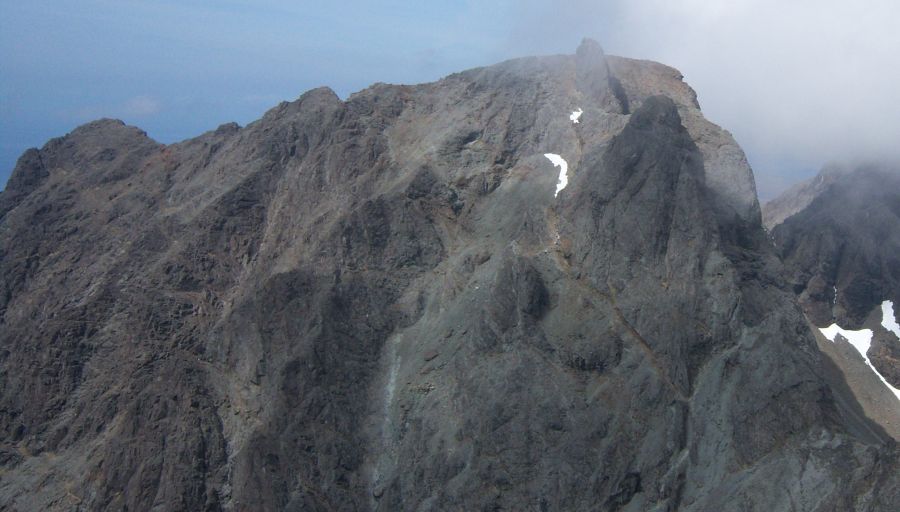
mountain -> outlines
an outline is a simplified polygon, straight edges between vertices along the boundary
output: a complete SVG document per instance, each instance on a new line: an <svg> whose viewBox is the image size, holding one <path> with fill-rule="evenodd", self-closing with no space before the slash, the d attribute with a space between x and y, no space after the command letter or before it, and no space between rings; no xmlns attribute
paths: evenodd
<svg viewBox="0 0 900 512"><path fill-rule="evenodd" d="M860 337L855 349L845 342L842 347L820 337L820 347L840 367L868 415L879 420L895 437L900 437L900 341L900 329L890 329L900 311L900 167L883 163L852 166L831 166L809 181L788 191L765 206L764 217L773 220L769 227L779 255L784 261L788 280L810 320L819 330L834 326L844 329L843 337L852 339L856 331ZM795 205L792 212L786 205Z"/></svg>
<svg viewBox="0 0 900 512"><path fill-rule="evenodd" d="M896 169L882 165L868 165L850 169L828 168L808 182L772 201L764 208L772 222L768 227L789 272L791 281L814 322L820 324L836 320L854 327L860 325L867 315L883 301L900 299L900 166ZM807 203L788 215L774 213L793 201ZM782 222L774 221L783 215Z"/></svg>
<svg viewBox="0 0 900 512"><path fill-rule="evenodd" d="M438 82L411 86L377 84L343 101L323 87L276 107L246 127L230 125L168 147L117 121L97 120L22 156L0 201L0 465L0 502L10 509L152 510L872 510L889 510L900 501L897 443L862 410L843 377L821 353L792 291L781 284L785 270L763 228L751 170L730 134L703 118L695 95L677 71L664 65L605 55L599 45L587 39L573 55L524 58L448 76Z"/></svg>
<svg viewBox="0 0 900 512"><path fill-rule="evenodd" d="M762 210L763 222L767 229L771 229L780 224L786 219L804 209L839 177L841 172L840 168L833 166L824 169L814 177L794 185L777 197L765 204Z"/></svg>

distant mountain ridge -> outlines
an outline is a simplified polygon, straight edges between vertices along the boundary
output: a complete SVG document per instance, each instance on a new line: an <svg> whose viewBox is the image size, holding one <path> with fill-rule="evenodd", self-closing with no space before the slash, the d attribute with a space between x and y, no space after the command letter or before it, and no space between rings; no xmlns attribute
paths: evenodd
<svg viewBox="0 0 900 512"><path fill-rule="evenodd" d="M812 178L803 181L792 186L774 199L766 203L762 210L763 222L767 229L771 230L791 216L803 210L831 184L836 180L842 171L836 168L826 168Z"/></svg>

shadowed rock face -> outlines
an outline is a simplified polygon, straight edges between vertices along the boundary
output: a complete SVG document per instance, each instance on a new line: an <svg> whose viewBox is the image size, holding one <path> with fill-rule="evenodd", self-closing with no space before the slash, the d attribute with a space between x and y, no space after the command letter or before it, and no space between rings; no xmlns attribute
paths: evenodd
<svg viewBox="0 0 900 512"><path fill-rule="evenodd" d="M766 203L762 209L762 216L765 227L770 230L783 223L785 219L803 210L835 181L840 177L842 171L837 167L827 167L811 179L796 184L774 199Z"/></svg>
<svg viewBox="0 0 900 512"><path fill-rule="evenodd" d="M850 171L826 172L814 179L812 183L824 183L808 204L773 228L772 235L789 272L789 276L812 320L819 325L835 321L852 328L858 327L872 310L886 300L900 301L900 171L884 167L866 166ZM775 201L785 201L792 196L787 195Z"/></svg>
<svg viewBox="0 0 900 512"><path fill-rule="evenodd" d="M882 326L884 301L893 301L895 313L900 312L900 173L895 167L881 164L860 166L852 169L828 168L808 182L789 191L765 206L768 216L775 219L775 212L781 212L785 219L773 227L772 236L778 253L784 260L789 281L811 321L820 328L835 323L847 329L867 328L873 331L872 342L867 354L873 365L884 378L896 387L900 387L900 339ZM892 398L885 406L900 414L900 404ZM894 419L895 426L900 432L900 420ZM839 366L846 368L846 361L838 361ZM789 210L785 210L785 205L795 205ZM873 382L880 389L881 382Z"/></svg>
<svg viewBox="0 0 900 512"><path fill-rule="evenodd" d="M0 503L20 509L304 510L886 510L899 499L896 444L843 397L842 381L829 376L794 299L775 285L781 268L764 236L747 161L728 133L703 119L693 94L676 71L658 64L605 56L597 44L587 41L576 55L519 59L416 86L375 85L342 101L326 88L309 92L244 128L228 125L183 143L164 147L116 121L94 122L23 156L0 203L0 430ZM543 154L560 154L569 164L569 185L554 198L557 171ZM578 107L585 111L577 125L567 118Z"/></svg>

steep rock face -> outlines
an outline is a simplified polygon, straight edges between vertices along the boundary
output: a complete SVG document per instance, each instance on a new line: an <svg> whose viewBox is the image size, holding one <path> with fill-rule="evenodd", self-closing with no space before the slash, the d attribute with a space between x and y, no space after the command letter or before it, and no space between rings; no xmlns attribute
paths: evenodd
<svg viewBox="0 0 900 512"><path fill-rule="evenodd" d="M771 234L779 254L785 263L788 279L810 320L817 327L824 328L836 323L844 329L853 330L867 329L871 331L871 345L865 354L879 374L894 387L900 387L900 338L885 327L884 301L897 305L900 298L900 175L895 167L885 164L872 164L849 168L834 166L825 169L813 179L790 190L764 207L764 216L772 220ZM895 437L900 437L900 402L864 363L860 353L849 346L837 347L826 341L823 349L847 375L851 386L870 416L878 418Z"/></svg>
<svg viewBox="0 0 900 512"><path fill-rule="evenodd" d="M326 88L311 91L244 128L230 125L177 145L159 146L137 130L109 121L94 122L23 156L14 174L17 185L1 195L0 248L2 373L0 502L14 508L217 510L781 510L886 510L899 499L896 444L868 419L826 368L793 298L774 285L781 268L762 230L750 169L730 135L702 118L694 95L671 67L605 56L597 43L586 42L575 55L519 59L416 86L375 85L342 101ZM554 198L557 173L546 153L558 154L568 162L568 185ZM585 111L577 125L568 116L579 107Z"/></svg>
<svg viewBox="0 0 900 512"><path fill-rule="evenodd" d="M790 278L811 318L818 325L830 323L833 319L852 328L858 327L869 313L883 301L900 299L900 171L878 166L863 166L853 170L825 172L814 181L825 184L806 206L773 228L772 235L789 272ZM791 196L787 195L772 202L786 202Z"/></svg>

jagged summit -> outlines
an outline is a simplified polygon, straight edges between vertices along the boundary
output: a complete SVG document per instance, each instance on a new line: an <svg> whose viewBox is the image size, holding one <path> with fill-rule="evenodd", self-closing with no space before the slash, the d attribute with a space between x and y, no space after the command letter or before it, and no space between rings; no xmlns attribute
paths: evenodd
<svg viewBox="0 0 900 512"><path fill-rule="evenodd" d="M598 55L603 58L605 55L604 51L600 43L593 39L584 37L576 50L576 57L581 58L585 58L591 55Z"/></svg>
<svg viewBox="0 0 900 512"><path fill-rule="evenodd" d="M117 127L108 139L71 134L25 155L13 175L22 184L0 194L0 380L0 504L10 509L357 510L885 510L899 498L896 443L865 415L838 375L827 371L794 298L774 284L783 270L761 226L752 173L731 135L702 117L695 95L676 70L656 63L608 56L589 41L575 55L517 59L414 86L378 84L342 100L321 88L275 107L253 124L221 128L167 147Z"/></svg>

